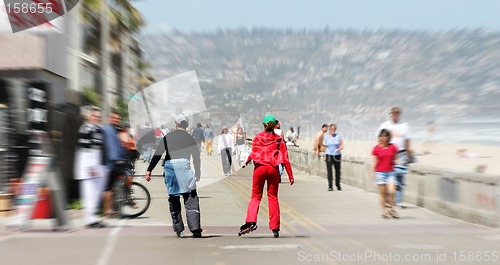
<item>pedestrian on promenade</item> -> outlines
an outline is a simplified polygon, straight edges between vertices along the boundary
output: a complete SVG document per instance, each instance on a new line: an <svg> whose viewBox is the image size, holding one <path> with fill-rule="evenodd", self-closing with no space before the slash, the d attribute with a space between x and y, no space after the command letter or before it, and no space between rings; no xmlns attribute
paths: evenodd
<svg viewBox="0 0 500 265"><path fill-rule="evenodd" d="M252 180L252 193L247 212L246 221L240 228L239 236L253 231L257 229L257 219L259 207L262 197L265 183L267 182L267 191L269 211L269 226L273 233L274 237L279 237L280 223L280 213L278 196L279 180L279 173L278 164L284 164L286 170L290 181L290 185L294 185L294 179L292 169L288 157L287 148L283 138L274 133L276 121L273 115L267 114L263 120L264 130L255 136L252 142L252 151L245 164L246 166L252 159L254 162L254 170Z"/></svg>
<svg viewBox="0 0 500 265"><path fill-rule="evenodd" d="M333 123L329 125L329 130L328 134L325 134L323 141L323 146L325 146L326 162L327 171L328 187L328 191L333 191L333 176L332 165L335 170L335 184L338 191L341 191L341 152L344 148L343 139L342 135L336 132L337 128L336 124Z"/></svg>
<svg viewBox="0 0 500 265"><path fill-rule="evenodd" d="M277 134L282 137L281 138L285 140L285 138L283 130L281 130L281 125L279 121L280 120L276 120L276 124L274 130L275 134Z"/></svg>
<svg viewBox="0 0 500 265"><path fill-rule="evenodd" d="M313 143L313 149L316 155L319 156L320 152L323 152L327 149L322 145L325 133L328 131L328 126L327 124L323 124L321 129L315 136Z"/></svg>
<svg viewBox="0 0 500 265"><path fill-rule="evenodd" d="M283 131L281 130L281 126L279 120L276 119L276 123L274 129L274 133L280 136L281 136L282 139L285 139ZM281 177L284 172L284 169L283 164L280 164L278 165L280 177L279 182L280 183L282 182Z"/></svg>
<svg viewBox="0 0 500 265"><path fill-rule="evenodd" d="M200 181L201 173L201 161L198 146L194 139L186 130L189 124L189 118L183 114L178 114L175 118L176 129L170 132L162 138L152 159L149 165L145 176L147 181L151 181L151 173L161 158L161 155L166 152L164 160L164 179L169 197L169 207L174 229L178 237L183 237L184 225L182 217L181 208L180 197L183 196L188 227L194 238L198 238L202 237L201 219L200 214L199 199L196 188L196 182ZM194 166L194 173L191 167L191 158Z"/></svg>
<svg viewBox="0 0 500 265"><path fill-rule="evenodd" d="M151 160L152 153L153 147L156 142L158 139L156 138L155 131L149 124L149 122L145 122L143 127L139 130L138 135L139 135L139 139L137 142L137 146L142 149L141 150L141 156L143 161L149 163Z"/></svg>
<svg viewBox="0 0 500 265"><path fill-rule="evenodd" d="M192 135L195 140L197 143L200 154L201 152L201 147L202 145L205 140L204 135L204 130L201 123L197 123L197 125L195 129L193 131Z"/></svg>
<svg viewBox="0 0 500 265"><path fill-rule="evenodd" d="M228 133L228 129L225 125L224 127L223 125L221 134L219 138L218 145L218 152L221 157L223 170L225 176L229 176L231 175L232 163L232 153L234 149L234 142L233 135Z"/></svg>
<svg viewBox="0 0 500 265"><path fill-rule="evenodd" d="M233 136L236 135L239 128L243 128L241 126L241 124L239 120L238 122L236 122L235 126L232 127L230 132Z"/></svg>
<svg viewBox="0 0 500 265"><path fill-rule="evenodd" d="M296 143L298 139L298 135L296 131L295 132L293 127L290 127L289 131L285 134L286 140L287 145L296 145Z"/></svg>
<svg viewBox="0 0 500 265"><path fill-rule="evenodd" d="M130 125L127 121L120 124L120 129L118 135L124 151L125 164L123 173L126 177L126 181L125 184L128 191L130 191L135 171L135 162L139 155L137 150L133 139L130 133ZM130 192L126 192L127 200L127 204L132 208L137 209L138 207L137 205L130 196Z"/></svg>
<svg viewBox="0 0 500 265"><path fill-rule="evenodd" d="M242 151L243 153L245 149L246 139L246 135L242 127L239 127L237 130L236 134L234 136L234 142L236 159L240 167L243 162L244 162L242 159Z"/></svg>
<svg viewBox="0 0 500 265"><path fill-rule="evenodd" d="M383 128L378 135L378 143L372 150L373 160L371 168L371 178L375 180L379 188L380 201L380 205L382 209L382 218L387 218L390 216L397 219L399 216L395 209L394 200L395 184L394 163L397 158L398 151L394 144L390 144L391 137L390 132Z"/></svg>
<svg viewBox="0 0 500 265"><path fill-rule="evenodd" d="M213 131L209 126L207 123L205 130L204 128L204 130L205 146L207 154L207 156L211 156L213 152L213 147L212 145L214 136Z"/></svg>
<svg viewBox="0 0 500 265"><path fill-rule="evenodd" d="M404 122L400 119L402 111L399 107L393 107L390 111L390 119L387 121L381 124L378 130L379 132L383 129L387 129L391 135L391 143L395 145L398 150L398 155L397 164L393 167L396 175L396 195L395 202L397 207L406 208L402 204L404 193L403 194L405 183L405 176L408 171L408 159L412 157L411 144L410 127L407 122Z"/></svg>
<svg viewBox="0 0 500 265"><path fill-rule="evenodd" d="M121 176L125 174L126 163L125 152L118 135L121 128L119 128L121 118L116 110L111 110L108 120L108 124L103 126L104 139L104 143L106 150L106 165L108 168L108 175L103 198L103 210L105 215L109 217L113 217L118 213L113 209L112 198L112 192L113 186L118 176Z"/></svg>
<svg viewBox="0 0 500 265"><path fill-rule="evenodd" d="M430 121L428 122L427 123L426 130L427 136L426 134L426 138L422 145L423 151L422 150L423 155L427 155L432 153L431 149L433 148L436 142L435 137L436 128L435 123L434 121Z"/></svg>
<svg viewBox="0 0 500 265"><path fill-rule="evenodd" d="M102 197L106 180L107 169L105 163L103 139L103 134L102 130L99 126L101 119L101 112L99 108L93 106L85 109L85 121L80 127L78 133L78 137L74 169L75 179L79 181L80 193L83 203L83 208L84 222L87 228L101 228L106 226L97 215L98 207Z"/></svg>

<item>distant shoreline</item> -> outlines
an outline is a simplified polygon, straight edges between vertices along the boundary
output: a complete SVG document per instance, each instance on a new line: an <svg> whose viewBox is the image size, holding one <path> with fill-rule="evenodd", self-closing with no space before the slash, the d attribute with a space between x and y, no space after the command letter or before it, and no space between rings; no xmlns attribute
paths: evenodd
<svg viewBox="0 0 500 265"><path fill-rule="evenodd" d="M425 143L422 141L414 141L412 147L416 155L416 165L455 170L464 172L475 173L479 171L483 173L500 176L500 163L498 163L500 155L500 146L466 143L445 143L441 142ZM371 150L377 143L373 141L344 140L345 146L342 155L366 158L371 158ZM312 152L312 139L305 138L298 141L298 147ZM464 150L471 157L461 157L456 153L460 150Z"/></svg>

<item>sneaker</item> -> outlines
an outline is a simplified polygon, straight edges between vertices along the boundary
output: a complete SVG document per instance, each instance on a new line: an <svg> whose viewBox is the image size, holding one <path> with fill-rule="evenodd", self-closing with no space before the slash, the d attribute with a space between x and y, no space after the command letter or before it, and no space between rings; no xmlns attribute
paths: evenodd
<svg viewBox="0 0 500 265"><path fill-rule="evenodd" d="M184 235L183 231L179 231L181 232L176 232L176 234L178 238L182 238Z"/></svg>
<svg viewBox="0 0 500 265"><path fill-rule="evenodd" d="M103 223L99 221L86 225L87 228L102 228L106 227L106 224Z"/></svg>
<svg viewBox="0 0 500 265"><path fill-rule="evenodd" d="M397 203L395 206L401 209L404 209L408 207L400 203Z"/></svg>
<svg viewBox="0 0 500 265"><path fill-rule="evenodd" d="M394 218L399 218L399 214L397 212L394 208L392 208L387 212Z"/></svg>
<svg viewBox="0 0 500 265"><path fill-rule="evenodd" d="M275 229L277 230L273 230L272 229L273 233L274 238L279 238L279 229Z"/></svg>
<svg viewBox="0 0 500 265"><path fill-rule="evenodd" d="M328 188L328 191L333 191L333 188Z"/></svg>
<svg viewBox="0 0 500 265"><path fill-rule="evenodd" d="M240 233L239 231L238 236L240 236L256 230L257 228L257 226L255 222L246 222L245 224L240 227Z"/></svg>
<svg viewBox="0 0 500 265"><path fill-rule="evenodd" d="M194 231L191 233L193 233L192 237L195 238L202 238L202 234L201 231Z"/></svg>

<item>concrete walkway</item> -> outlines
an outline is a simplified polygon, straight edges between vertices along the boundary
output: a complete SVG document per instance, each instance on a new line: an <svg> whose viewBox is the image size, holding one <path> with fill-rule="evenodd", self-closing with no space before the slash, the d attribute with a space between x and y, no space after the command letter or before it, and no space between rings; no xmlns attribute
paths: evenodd
<svg viewBox="0 0 500 265"><path fill-rule="evenodd" d="M250 234L238 238L239 226L244 223L248 201L250 196L252 167L238 170L231 177L223 177L219 155L202 157L202 179L199 183L199 192L202 217L203 238L194 240L188 230L184 239L177 238L171 227L167 198L160 165L153 171L154 177L149 183L142 180L151 192L153 199L150 209L140 218L129 220L108 219L108 228L88 230L82 227L78 212L72 213L74 230L67 232L51 232L51 220L34 220L30 229L26 231L0 230L0 252L1 264L94 264L98 265L113 264L319 264L459 264L464 260L477 264L496 264L500 259L500 230L457 221L411 205L407 208L399 211L401 219L381 219L376 195L344 184L342 191L327 191L327 179L295 171L296 185L290 186L285 175L279 191L281 211L281 238L275 239L268 227L267 197L264 196L259 212L258 229ZM139 162L137 166L137 174L144 174L147 165ZM0 225L4 224L6 219L1 218Z"/></svg>

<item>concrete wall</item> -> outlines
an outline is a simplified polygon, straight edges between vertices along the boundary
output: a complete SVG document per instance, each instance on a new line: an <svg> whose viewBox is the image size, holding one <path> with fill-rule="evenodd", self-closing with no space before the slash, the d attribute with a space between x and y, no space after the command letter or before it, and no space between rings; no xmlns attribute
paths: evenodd
<svg viewBox="0 0 500 265"><path fill-rule="evenodd" d="M418 163L410 165L410 171L406 178L405 201L412 204L431 210L440 214L470 222L493 227L500 227L500 176L496 176L478 173L468 173L442 169L424 167ZM371 159L343 156L342 163L342 183L358 187L370 192L377 192L376 185L369 175ZM312 175L316 175L326 178L326 166L324 160L324 156L316 157L313 152L289 146L289 156L293 167L305 171Z"/></svg>
<svg viewBox="0 0 500 265"><path fill-rule="evenodd" d="M14 34L0 34L0 42L2 45L2 49L0 49L0 70L10 71L27 70L42 70L49 71L55 74L63 77L67 77L66 46L66 42L64 34L38 34L22 32Z"/></svg>

